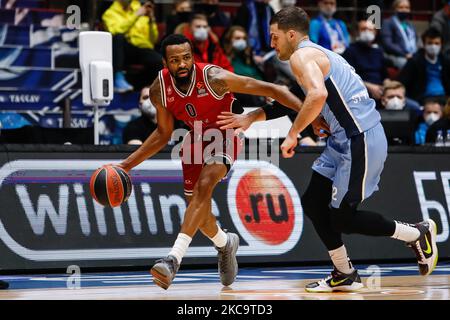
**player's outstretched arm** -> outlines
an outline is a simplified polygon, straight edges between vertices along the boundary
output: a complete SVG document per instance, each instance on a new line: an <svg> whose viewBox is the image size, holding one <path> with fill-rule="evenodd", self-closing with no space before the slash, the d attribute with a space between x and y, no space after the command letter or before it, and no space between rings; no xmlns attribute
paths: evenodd
<svg viewBox="0 0 450 320"><path fill-rule="evenodd" d="M157 111L157 128L145 141L141 146L119 165L128 172L134 167L138 165L161 150L166 145L170 139L174 128L174 122L173 117L167 109L163 105L162 101L160 83L157 77L150 88L150 99Z"/></svg>
<svg viewBox="0 0 450 320"><path fill-rule="evenodd" d="M289 115L291 115L295 112L276 101L272 104L267 104L263 107L246 114L236 114L229 112L223 112L218 117L219 121L217 121L221 130L231 129L235 129L235 133L237 134L246 130L255 122L276 119ZM331 129L320 114L311 124L313 128L314 134L320 137L324 137L328 135ZM289 90L297 97L304 101L305 97L304 92L296 82Z"/></svg>
<svg viewBox="0 0 450 320"><path fill-rule="evenodd" d="M278 85L271 83L258 80L249 77L241 76L220 68L210 68L207 75L209 83L217 95L221 96L228 92L247 94L261 96L270 97L278 101L279 103L296 111L300 110L302 103L296 96L291 93L287 87Z"/></svg>
<svg viewBox="0 0 450 320"><path fill-rule="evenodd" d="M266 121L266 114L262 108L258 108L250 113L244 114L237 114L230 112L222 112L218 117L219 121L216 122L219 124L221 130L234 129L236 135L247 130L251 125L252 123L260 121Z"/></svg>
<svg viewBox="0 0 450 320"><path fill-rule="evenodd" d="M277 119L285 116L294 113L294 111L280 104L280 103L276 101L272 104L267 104L263 107L258 108L255 110L246 114L236 114L229 112L222 112L218 117L219 121L216 122L221 125L220 130L235 129L235 133L237 134L246 130L250 127L252 123L262 121ZM291 88L291 92L296 93L292 90Z"/></svg>

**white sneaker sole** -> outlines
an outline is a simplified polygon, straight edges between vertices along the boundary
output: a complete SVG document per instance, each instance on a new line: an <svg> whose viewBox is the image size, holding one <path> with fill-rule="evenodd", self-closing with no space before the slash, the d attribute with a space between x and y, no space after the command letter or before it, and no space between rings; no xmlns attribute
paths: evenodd
<svg viewBox="0 0 450 320"><path fill-rule="evenodd" d="M356 282L349 286L329 287L305 288L305 291L311 293L324 293L343 292L356 292L364 288L364 285L361 283L356 283Z"/></svg>

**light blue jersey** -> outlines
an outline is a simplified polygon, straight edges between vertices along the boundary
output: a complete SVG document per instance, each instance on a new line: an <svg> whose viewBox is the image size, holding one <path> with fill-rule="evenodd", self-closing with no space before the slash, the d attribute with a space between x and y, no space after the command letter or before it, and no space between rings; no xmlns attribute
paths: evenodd
<svg viewBox="0 0 450 320"><path fill-rule="evenodd" d="M333 181L333 186L330 205L338 209L343 201L352 206L357 205L378 190L378 185L387 155L387 142L383 127L380 122L381 118L374 100L370 98L367 90L362 80L344 58L308 40L300 43L299 48L311 47L319 50L326 54L330 62L330 72L325 78L325 85L328 92L326 103L321 113L330 128L331 134L327 141L327 146L322 154L313 164L313 170Z"/></svg>
<svg viewBox="0 0 450 320"><path fill-rule="evenodd" d="M349 138L366 131L374 127L380 123L381 118L379 113L376 109L376 102L368 96L369 94L361 78L356 73L353 67L349 65L347 61L339 55L308 40L300 43L298 48L312 47L317 49L326 54L330 62L330 72L325 78L325 83L328 93L327 102L322 111L322 115L330 127L332 136L341 137L344 135Z"/></svg>

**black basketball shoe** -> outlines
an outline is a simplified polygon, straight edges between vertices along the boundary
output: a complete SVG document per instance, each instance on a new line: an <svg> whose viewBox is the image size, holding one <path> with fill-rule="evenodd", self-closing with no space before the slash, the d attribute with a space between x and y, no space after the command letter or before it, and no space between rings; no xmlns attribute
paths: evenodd
<svg viewBox="0 0 450 320"><path fill-rule="evenodd" d="M426 276L432 273L435 268L437 264L438 258L438 251L436 243L437 229L436 225L434 221L430 219L426 220L428 221L424 221L415 225L419 230L421 234L418 240L407 244L414 252L418 261L419 271L421 275Z"/></svg>

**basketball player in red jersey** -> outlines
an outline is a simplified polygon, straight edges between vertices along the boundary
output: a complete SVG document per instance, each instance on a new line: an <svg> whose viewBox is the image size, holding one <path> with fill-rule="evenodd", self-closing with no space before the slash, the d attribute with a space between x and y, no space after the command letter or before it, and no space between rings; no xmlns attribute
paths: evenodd
<svg viewBox="0 0 450 320"><path fill-rule="evenodd" d="M282 104L295 110L300 110L301 102L285 87L237 75L213 65L194 63L192 47L188 39L180 35L171 35L162 42L162 53L165 67L150 87L150 100L157 110L157 128L141 146L119 165L127 172L162 149L170 139L174 128L174 118L185 122L192 129L184 140L182 148L182 163L185 195L189 204L185 213L180 233L167 257L157 261L151 271L155 283L166 290L170 286L178 270L183 257L193 237L199 228L213 242L218 252L218 264L221 281L224 286L229 286L234 282L238 269L236 254L239 243L238 234L226 233L217 225L215 216L211 213L211 200L213 191L218 182L226 176L238 154L242 143L232 130L220 131L216 121L221 112L232 112L237 103L231 92L271 97Z"/></svg>

